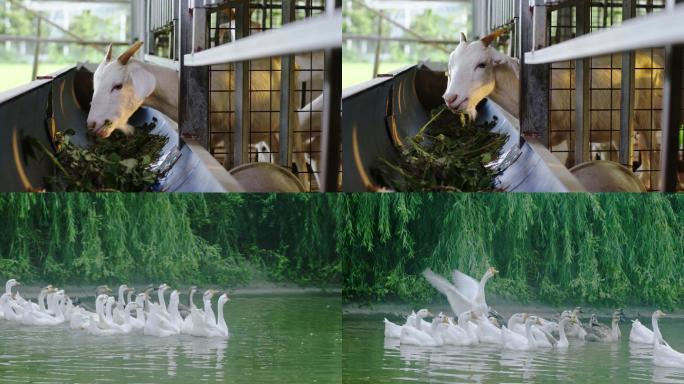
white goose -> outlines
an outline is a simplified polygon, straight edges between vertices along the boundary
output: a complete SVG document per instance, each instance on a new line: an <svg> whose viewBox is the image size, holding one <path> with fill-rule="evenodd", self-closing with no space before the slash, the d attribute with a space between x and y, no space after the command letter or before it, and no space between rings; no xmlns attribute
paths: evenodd
<svg viewBox="0 0 684 384"><path fill-rule="evenodd" d="M427 268L422 275L429 281L432 286L446 296L454 313L462 313L466 311L472 311L477 315L487 315L489 311L485 298L485 283L499 271L490 266L479 282L467 275L455 269L452 276L454 284L452 284L445 278L436 274Z"/></svg>
<svg viewBox="0 0 684 384"><path fill-rule="evenodd" d="M644 344L654 344L654 332L641 323L639 319L632 320L632 327L630 333L629 340L631 343Z"/></svg>
<svg viewBox="0 0 684 384"><path fill-rule="evenodd" d="M527 317L525 314L525 337L519 334L510 330L506 326L502 327L502 344L504 349L527 351L537 349L537 345L532 334L532 326L541 324L535 316L531 316Z"/></svg>
<svg viewBox="0 0 684 384"><path fill-rule="evenodd" d="M136 316L135 318L130 318L130 323L134 329L140 329L144 328L146 318L144 311L144 306L146 294L145 293L141 293L136 296L135 304Z"/></svg>
<svg viewBox="0 0 684 384"><path fill-rule="evenodd" d="M536 322L531 327L531 332L537 347L552 347L555 342L556 342L551 335L542 328L542 321L535 315ZM522 336L526 336L527 332L526 319L528 318L528 314L516 313L510 317L507 326L509 330L517 333Z"/></svg>
<svg viewBox="0 0 684 384"><path fill-rule="evenodd" d="M71 329L76 330L85 330L89 328L91 322L94 322L88 314L86 314L84 309L80 307L75 307L72 313L69 323Z"/></svg>
<svg viewBox="0 0 684 384"><path fill-rule="evenodd" d="M397 339L401 337L401 331L402 327L409 326L419 329L425 329L429 328L430 323L425 322L422 318L429 317L433 317L432 313L431 313L426 309L420 309L417 313L413 312L412 314L407 317L406 323L402 326L391 322L385 318L384 320L385 328L385 337L388 338L397 338Z"/></svg>
<svg viewBox="0 0 684 384"><path fill-rule="evenodd" d="M183 323L183 320L180 314L178 309L179 301L179 293L177 290L173 290L170 296L168 311L169 312L170 322L174 327L180 334Z"/></svg>
<svg viewBox="0 0 684 384"><path fill-rule="evenodd" d="M569 342L566 335L565 329L568 324L573 324L577 322L576 317L571 317L569 318L565 317L560 320L559 324L559 339L555 346L556 348L560 349L564 349L569 347Z"/></svg>
<svg viewBox="0 0 684 384"><path fill-rule="evenodd" d="M437 317L433 317L433 320L429 329L421 330L411 326L402 327L400 339L400 345L428 346L439 346L445 344L438 329L439 324L443 321Z"/></svg>
<svg viewBox="0 0 684 384"><path fill-rule="evenodd" d="M666 315L660 310L656 310L652 316L652 324L654 335L654 342L653 357L654 365L662 367L679 368L684 368L684 354L673 349L663 338L658 326L658 319L663 317Z"/></svg>
<svg viewBox="0 0 684 384"><path fill-rule="evenodd" d="M501 344L501 329L494 324L491 320L483 315L477 315L474 321L477 326L476 331L480 343L489 344ZM496 321L495 319L492 321Z"/></svg>
<svg viewBox="0 0 684 384"><path fill-rule="evenodd" d="M115 323L120 324L124 323L124 313L125 307L127 303L125 300L125 296L130 290L126 284L121 284L118 289L118 298L116 302L116 306L113 310L113 319Z"/></svg>
<svg viewBox="0 0 684 384"><path fill-rule="evenodd" d="M479 338L476 332L477 326L469 321L476 319L475 314L471 311L466 311L458 316L458 320L457 324L452 324L447 317L440 313L438 317L444 319L439 326L438 330L441 331L441 338L445 344L464 346L469 345L475 345L479 343Z"/></svg>
<svg viewBox="0 0 684 384"><path fill-rule="evenodd" d="M37 303L33 303L22 298L20 294L18 288L13 296L13 300L18 304L22 306L22 307L27 305L31 307L32 310L39 310L40 308ZM5 289L6 287L6 293L12 294L11 290L14 286L18 287L22 284L15 279L11 279L6 282Z"/></svg>
<svg viewBox="0 0 684 384"><path fill-rule="evenodd" d="M97 320L92 320L92 319L88 322L86 330L91 334L97 336L106 336L119 334L118 330L110 328L108 323L105 318L104 309L104 305L108 298L107 294L101 294L97 296L95 302L96 308Z"/></svg>
<svg viewBox="0 0 684 384"><path fill-rule="evenodd" d="M161 303L157 304L148 301L149 310L143 330L143 334L160 337L166 337L180 333L179 331L171 321L164 303L162 287L161 286L159 296Z"/></svg>
<svg viewBox="0 0 684 384"><path fill-rule="evenodd" d="M203 295L204 310L194 309L192 310L190 315L192 318L192 328L186 329L186 333L194 336L205 337L217 337L222 335L222 331L220 330L216 321L211 319L215 319L211 305L211 300L213 296L217 291L209 288ZM220 319L223 319L223 303L218 307Z"/></svg>

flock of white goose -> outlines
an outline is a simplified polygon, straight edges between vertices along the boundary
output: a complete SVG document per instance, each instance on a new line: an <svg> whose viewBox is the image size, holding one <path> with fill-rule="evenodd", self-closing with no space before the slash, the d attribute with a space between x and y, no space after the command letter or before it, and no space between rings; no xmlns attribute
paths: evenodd
<svg viewBox="0 0 684 384"><path fill-rule="evenodd" d="M524 313L517 313L511 316L505 325L503 318L490 309L485 300L485 286L487 281L498 272L490 267L479 282L456 269L452 276L453 283L428 269L422 273L433 287L446 296L453 313L458 314L456 320L442 313L435 316L425 308L409 315L402 326L384 319L386 338L399 340L400 344L435 347L447 345L464 346L482 344L500 345L504 349L526 351L547 348L563 349L569 346L569 338L594 342L618 342L621 337L619 323L622 317L622 310L618 310L613 313L611 327L598 322L596 315L592 314L588 326L583 326L578 316L582 308L563 311L558 322L547 320L541 317ZM653 361L656 366L676 368L684 368L684 354L672 349L663 337L658 326L658 320L666 315L658 309L652 316L652 330L643 325L638 319L633 320L629 339L631 343L648 344L653 346ZM433 317L431 322L424 321L425 317Z"/></svg>
<svg viewBox="0 0 684 384"><path fill-rule="evenodd" d="M171 292L168 307L165 301L165 292L171 288L164 283L157 288L149 287L133 298L134 288L122 284L118 291L118 299L107 294L113 292L106 286L99 286L96 291L95 311L88 310L85 305L73 302L65 292L50 285L41 289L37 303L24 299L19 293L18 288L21 284L16 279L9 279L5 285L5 293L0 296L0 318L25 325L55 326L67 322L71 329L84 331L99 336L127 334L140 329L144 335L163 337L181 334L212 338L229 338L229 331L224 318L223 307L229 299L225 292L218 297L217 318L212 308L212 297L220 292L212 289L206 290L203 296L203 310L194 306L193 297L198 288L191 286L189 294L189 307L182 306L179 302L179 293L176 289ZM158 294L158 303L152 302L150 295L156 289Z"/></svg>

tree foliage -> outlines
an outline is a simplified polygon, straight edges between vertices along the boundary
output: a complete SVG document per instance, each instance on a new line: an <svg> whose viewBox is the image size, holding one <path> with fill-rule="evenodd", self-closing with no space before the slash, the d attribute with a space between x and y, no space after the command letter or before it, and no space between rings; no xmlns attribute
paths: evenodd
<svg viewBox="0 0 684 384"><path fill-rule="evenodd" d="M341 264L335 252L334 242L326 234L333 232L329 200L321 194L318 199L308 195L177 194L83 194L79 193L29 194L0 194L0 224L4 229L0 233L0 276L33 281L101 283L111 281L159 281L182 283L217 283L231 285L248 280L255 265L261 266L270 279L314 284L339 282L341 278Z"/></svg>
<svg viewBox="0 0 684 384"><path fill-rule="evenodd" d="M443 194L439 193L349 194L191 194L73 193L33 194L0 194L0 276L53 282L164 281L170 283L214 283L228 286L248 280L256 267L271 280L284 280L310 284L343 283L343 296L349 300L379 301L392 299L425 304L442 298L419 274L427 267L444 274L456 268L473 276L481 276L490 264L501 272L488 284L488 292L522 301L537 300L553 304L565 303L603 305L650 304L673 308L682 307L684 294L684 196L663 194Z"/></svg>
<svg viewBox="0 0 684 384"><path fill-rule="evenodd" d="M565 303L619 305L631 303L654 304L670 307L682 307L684 295L684 196L651 194L419 194L347 195L340 197L348 222L336 230L345 267L344 295L345 299L374 301L390 299L426 303L441 297L419 274L427 267L444 274L457 269L479 278L490 264L501 272L488 284L488 291L521 301L538 300L553 304Z"/></svg>

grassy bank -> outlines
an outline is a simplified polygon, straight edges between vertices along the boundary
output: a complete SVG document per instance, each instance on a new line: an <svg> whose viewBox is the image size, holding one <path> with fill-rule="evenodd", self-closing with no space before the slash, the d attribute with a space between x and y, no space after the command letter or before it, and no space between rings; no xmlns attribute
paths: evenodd
<svg viewBox="0 0 684 384"><path fill-rule="evenodd" d="M31 82L32 68L32 64L14 64L0 63L0 92L2 92L21 85ZM69 66L65 64L39 64L38 71L38 75L45 75Z"/></svg>
<svg viewBox="0 0 684 384"><path fill-rule="evenodd" d="M343 74L342 72L343 88L344 88L363 82L367 81L372 79L373 67L373 62L343 62ZM386 62L379 65L379 73L384 73L415 63L406 63Z"/></svg>
<svg viewBox="0 0 684 384"><path fill-rule="evenodd" d="M338 231L343 243L345 278L343 296L350 301L379 302L389 300L425 304L444 299L419 275L427 266L442 274L458 269L479 278L490 264L501 272L487 284L488 291L519 302L535 300L548 304L604 305L611 306L633 303L660 305L666 308L682 308L684 295L684 196L657 194L396 194L380 196L363 194L344 197L346 212L349 216L349 227Z"/></svg>

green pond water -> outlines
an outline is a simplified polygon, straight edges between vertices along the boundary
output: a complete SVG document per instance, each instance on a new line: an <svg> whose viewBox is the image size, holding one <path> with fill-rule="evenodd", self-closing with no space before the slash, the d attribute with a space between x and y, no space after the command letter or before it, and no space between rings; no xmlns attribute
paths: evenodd
<svg viewBox="0 0 684 384"><path fill-rule="evenodd" d="M307 294L233 297L223 308L231 336L229 340L215 340L184 335L159 338L143 335L141 330L122 336L92 336L83 331L72 331L66 323L54 328L19 325L0 319L0 383L189 383L212 382L243 383L341 383L341 302L339 296ZM92 298L86 302L92 306Z"/></svg>
<svg viewBox="0 0 684 384"><path fill-rule="evenodd" d="M629 344L630 320L621 323L622 342L612 344L581 342L575 339L570 339L570 347L564 352L550 349L531 352L503 351L498 347L490 345L481 345L469 347L422 347L398 345L398 341L387 342L384 337L383 315L343 315L343 382L348 383L366 382L371 383L408 382L431 383L547 383L556 382L579 383L620 383L631 382L684 383L684 369L659 368L652 365L651 346ZM662 335L674 349L684 352L684 319L665 319L659 321ZM403 319L387 316L389 320L403 324ZM650 318L639 319L650 328ZM609 323L609 319L603 317L600 322Z"/></svg>

